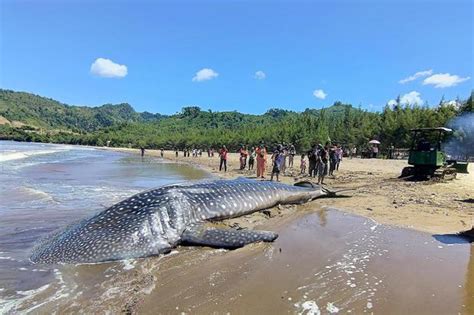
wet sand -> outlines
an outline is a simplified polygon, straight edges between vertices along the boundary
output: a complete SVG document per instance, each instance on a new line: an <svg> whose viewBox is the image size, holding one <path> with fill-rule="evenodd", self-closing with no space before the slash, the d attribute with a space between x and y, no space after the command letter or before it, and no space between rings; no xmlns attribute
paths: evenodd
<svg viewBox="0 0 474 315"><path fill-rule="evenodd" d="M464 310L463 304L470 303L470 299L464 300L465 277L470 254L467 246L441 245L429 235L380 225L370 220L336 211L322 211L305 215L278 229L280 236L274 244L266 245L262 244L226 253L204 263L181 267L174 279L162 274L168 270L162 269L157 281L160 285L153 292L153 298L145 299L139 309L140 313L152 314L158 310L164 313L172 313L181 310L187 313L198 313L275 314L301 312L312 307L314 311L317 306L323 313L338 312L397 314L455 314ZM181 278L187 279L185 286Z"/></svg>
<svg viewBox="0 0 474 315"><path fill-rule="evenodd" d="M257 228L271 228L279 233L279 238L273 243L251 245L233 251L205 248L179 247L170 255L122 262L62 267L62 282L68 284L54 300L41 300L41 293L36 300L44 303L37 309L44 313L98 313L177 314L269 314L297 313L308 314L350 313L355 314L472 314L474 298L473 291L474 251L468 242L460 237L438 236L379 224L370 219L331 209L315 210L289 214L277 214ZM43 293L48 297L48 288ZM26 303L27 308L35 307Z"/></svg>

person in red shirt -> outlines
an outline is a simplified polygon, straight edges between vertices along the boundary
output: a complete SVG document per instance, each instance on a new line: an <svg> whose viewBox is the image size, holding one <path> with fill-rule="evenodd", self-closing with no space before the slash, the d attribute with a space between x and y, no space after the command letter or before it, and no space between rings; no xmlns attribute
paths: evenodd
<svg viewBox="0 0 474 315"><path fill-rule="evenodd" d="M224 170L226 173L227 169L227 157L228 151L225 145L223 145L219 152L220 160L219 172L220 171L221 171L223 166L224 166Z"/></svg>

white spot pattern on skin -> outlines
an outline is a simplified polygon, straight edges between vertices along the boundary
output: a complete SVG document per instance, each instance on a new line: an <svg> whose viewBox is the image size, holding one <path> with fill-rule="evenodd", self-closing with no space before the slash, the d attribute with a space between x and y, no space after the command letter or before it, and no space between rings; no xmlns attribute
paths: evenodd
<svg viewBox="0 0 474 315"><path fill-rule="evenodd" d="M221 180L210 182L166 186L138 194L113 206L94 216L68 228L58 233L37 247L32 257L32 261L49 263L60 262L95 262L155 255L175 246L179 242L180 236L189 225L201 222L208 219L238 215L274 205L281 198L288 196L288 192L296 192L305 189L286 186L282 184L237 179L229 181ZM245 244L252 240L258 240L258 233L246 235Z"/></svg>

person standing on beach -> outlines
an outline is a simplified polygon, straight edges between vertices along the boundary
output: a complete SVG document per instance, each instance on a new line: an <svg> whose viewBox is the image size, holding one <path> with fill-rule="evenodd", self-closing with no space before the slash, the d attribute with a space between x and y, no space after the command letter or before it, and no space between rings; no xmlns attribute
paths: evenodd
<svg viewBox="0 0 474 315"><path fill-rule="evenodd" d="M220 171L222 171L222 167L224 166L224 170L226 173L227 169L227 157L228 151L225 145L223 145L219 152L220 160L219 172Z"/></svg>
<svg viewBox="0 0 474 315"><path fill-rule="evenodd" d="M257 178L264 178L265 169L266 167L267 153L266 149L262 143L258 148L257 146L256 152L257 158L256 156L257 162Z"/></svg>
<svg viewBox="0 0 474 315"><path fill-rule="evenodd" d="M163 158L164 154L164 150L162 147L160 152L161 158Z"/></svg>
<svg viewBox="0 0 474 315"><path fill-rule="evenodd" d="M324 178L327 174L328 170L328 146L324 147L320 144L318 149L318 159L317 163L318 167L317 173L318 171L318 184L323 184Z"/></svg>
<svg viewBox="0 0 474 315"><path fill-rule="evenodd" d="M276 175L276 180L279 181L279 176L283 162L284 162L284 156L282 152L282 146L280 145L274 152L272 156L272 160L273 164L272 169L270 181L274 181L273 180L274 175Z"/></svg>
<svg viewBox="0 0 474 315"><path fill-rule="evenodd" d="M141 157L144 157L145 151L145 149L142 145L140 148L141 153Z"/></svg>
<svg viewBox="0 0 474 315"><path fill-rule="evenodd" d="M375 143L372 148L372 158L377 158L379 151L379 149L377 145Z"/></svg>
<svg viewBox="0 0 474 315"><path fill-rule="evenodd" d="M306 165L305 154L302 154L301 156L300 169L300 173L301 175L305 174L306 170Z"/></svg>
<svg viewBox="0 0 474 315"><path fill-rule="evenodd" d="M316 145L310 150L309 150L307 154L308 154L309 165L308 172L309 177L315 177L316 175L317 154Z"/></svg>
<svg viewBox="0 0 474 315"><path fill-rule="evenodd" d="M282 154L282 160L280 166L280 170L283 175L285 174L286 168L286 159L288 155L288 151L287 147L284 142L283 145L280 146L280 151L279 149L281 156Z"/></svg>
<svg viewBox="0 0 474 315"><path fill-rule="evenodd" d="M336 169L338 172L339 168L339 167L343 157L343 150L341 146L339 145L337 145L336 150L336 158L337 156Z"/></svg>
<svg viewBox="0 0 474 315"><path fill-rule="evenodd" d="M178 158L178 152L179 154L177 147L175 150L175 157Z"/></svg>
<svg viewBox="0 0 474 315"><path fill-rule="evenodd" d="M357 148L355 145L351 150L351 156L350 156L352 160L353 157L357 157Z"/></svg>
<svg viewBox="0 0 474 315"><path fill-rule="evenodd" d="M320 162L321 164L319 157L319 152L321 147L322 149L322 145L321 144L317 144L319 145L315 146L314 153L316 161L315 164L315 168L313 173L313 177L317 178L318 174L320 167Z"/></svg>
<svg viewBox="0 0 474 315"><path fill-rule="evenodd" d="M337 161L337 157L336 150L335 146L331 146L333 147L329 147L329 153L328 151L329 157L329 176L334 176L334 174L333 173L336 168Z"/></svg>
<svg viewBox="0 0 474 315"><path fill-rule="evenodd" d="M296 154L295 146L292 144L291 143L289 150L288 163L288 167L292 168L294 163L294 157Z"/></svg>
<svg viewBox="0 0 474 315"><path fill-rule="evenodd" d="M394 147L393 143L391 143L388 151L388 159L394 159Z"/></svg>
<svg viewBox="0 0 474 315"><path fill-rule="evenodd" d="M256 148L252 147L249 153L248 170L253 170L254 166L254 163L256 155L255 149Z"/></svg>
<svg viewBox="0 0 474 315"><path fill-rule="evenodd" d="M246 166L246 164L248 153L246 147L247 146L241 146L240 151L239 149L240 157L240 170L244 170Z"/></svg>

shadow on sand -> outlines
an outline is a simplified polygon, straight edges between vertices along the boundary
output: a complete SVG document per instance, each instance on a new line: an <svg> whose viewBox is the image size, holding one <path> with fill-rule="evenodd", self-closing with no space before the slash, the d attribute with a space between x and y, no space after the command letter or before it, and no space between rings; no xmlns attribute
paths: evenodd
<svg viewBox="0 0 474 315"><path fill-rule="evenodd" d="M470 243L474 242L474 226L473 228L469 230L451 234L434 234L433 237L434 238L438 241L445 244L463 244Z"/></svg>
<svg viewBox="0 0 474 315"><path fill-rule="evenodd" d="M466 199L459 199L455 200L458 201L466 203L474 203L474 198L468 198Z"/></svg>

